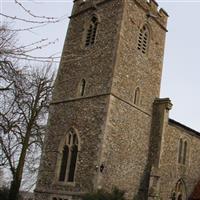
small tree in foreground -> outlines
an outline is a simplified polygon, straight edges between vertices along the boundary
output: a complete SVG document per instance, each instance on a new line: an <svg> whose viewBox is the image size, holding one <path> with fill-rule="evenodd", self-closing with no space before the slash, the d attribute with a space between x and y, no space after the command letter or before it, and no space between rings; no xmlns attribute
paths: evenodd
<svg viewBox="0 0 200 200"><path fill-rule="evenodd" d="M51 72L49 67L43 67L43 69L37 69L19 68L15 67L9 62L2 61L4 62L0 62L0 110L0 165L10 170L12 176L12 180L9 195L9 200L18 200L19 189L22 181L22 176L24 172L25 166L30 167L33 171L36 167L37 161L41 147L42 147L44 131L46 126L46 120L51 96L53 80L53 75Z"/></svg>
<svg viewBox="0 0 200 200"><path fill-rule="evenodd" d="M115 187L115 189L114 187L111 193L110 193L106 191L102 190L98 190L98 191L93 193L87 194L81 199L84 200L125 200L124 196L125 192L121 190L120 190Z"/></svg>

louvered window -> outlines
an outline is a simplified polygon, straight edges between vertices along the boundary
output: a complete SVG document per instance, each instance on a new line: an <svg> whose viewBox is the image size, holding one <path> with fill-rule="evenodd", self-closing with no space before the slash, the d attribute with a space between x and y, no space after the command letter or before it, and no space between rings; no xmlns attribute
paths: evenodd
<svg viewBox="0 0 200 200"><path fill-rule="evenodd" d="M144 54L148 53L147 52L149 40L149 31L147 26L146 25L144 26L140 29L138 40L138 44L137 49Z"/></svg>
<svg viewBox="0 0 200 200"><path fill-rule="evenodd" d="M86 47L91 46L95 43L97 30L98 22L98 21L97 17L93 16L90 23L88 27L86 36L85 45Z"/></svg>

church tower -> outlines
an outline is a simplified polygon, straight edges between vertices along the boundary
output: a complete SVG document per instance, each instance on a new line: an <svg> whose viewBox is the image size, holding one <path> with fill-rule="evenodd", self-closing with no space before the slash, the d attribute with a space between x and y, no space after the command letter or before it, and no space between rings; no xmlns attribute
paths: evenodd
<svg viewBox="0 0 200 200"><path fill-rule="evenodd" d="M159 95L164 49L167 19L169 15L162 9L158 10L158 4L153 0L74 0L74 5L63 50L62 57L55 85L48 123L48 130L46 134L37 184L35 192L36 200L65 200L78 199L85 193L100 189L110 190L115 186L126 192L126 199L145 199L148 191L147 165L149 146L149 140L151 128L153 102Z"/></svg>

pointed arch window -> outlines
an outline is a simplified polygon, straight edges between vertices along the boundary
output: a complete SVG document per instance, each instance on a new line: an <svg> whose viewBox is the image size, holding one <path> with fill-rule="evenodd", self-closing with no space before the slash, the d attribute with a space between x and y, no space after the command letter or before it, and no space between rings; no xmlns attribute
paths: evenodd
<svg viewBox="0 0 200 200"><path fill-rule="evenodd" d="M80 89L80 95L83 96L84 96L85 92L85 89L86 83L85 79L83 79L81 80Z"/></svg>
<svg viewBox="0 0 200 200"><path fill-rule="evenodd" d="M179 141L179 146L178 159L178 163L181 164L185 165L186 164L187 156L187 150L188 146L187 148L188 145L186 140L183 140L182 137Z"/></svg>
<svg viewBox="0 0 200 200"><path fill-rule="evenodd" d="M138 86L135 90L134 99L134 103L135 105L139 105L140 101L140 89Z"/></svg>
<svg viewBox="0 0 200 200"><path fill-rule="evenodd" d="M91 46L95 43L97 30L98 22L98 18L95 16L94 15L91 19L90 23L87 30L86 38L85 43L85 47Z"/></svg>
<svg viewBox="0 0 200 200"><path fill-rule="evenodd" d="M186 164L187 152L187 141L184 141L183 152L183 164Z"/></svg>
<svg viewBox="0 0 200 200"><path fill-rule="evenodd" d="M182 161L182 154L183 142L182 137L179 141L179 148L178 159L178 163L181 163Z"/></svg>
<svg viewBox="0 0 200 200"><path fill-rule="evenodd" d="M149 43L149 30L147 26L148 25L144 25L140 30L139 34L138 41L137 49L144 54L148 53L147 52L148 47Z"/></svg>
<svg viewBox="0 0 200 200"><path fill-rule="evenodd" d="M78 153L78 138L76 133L72 128L66 136L63 147L62 154L62 158L60 166L59 177L59 181L64 182L74 182L75 172L77 159Z"/></svg>

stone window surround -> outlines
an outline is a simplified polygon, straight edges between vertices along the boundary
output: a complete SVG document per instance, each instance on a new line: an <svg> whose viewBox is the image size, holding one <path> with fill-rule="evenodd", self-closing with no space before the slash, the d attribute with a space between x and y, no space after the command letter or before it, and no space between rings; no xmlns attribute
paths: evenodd
<svg viewBox="0 0 200 200"><path fill-rule="evenodd" d="M79 153L81 148L80 145L80 137L77 130L73 127L72 127L66 132L65 136L61 138L61 142L60 142L58 150L58 154L56 168L56 175L54 180L54 184L65 186L75 186L76 184L75 180L76 174L76 170L79 157ZM62 159L62 153L63 147L65 140L65 139L70 131L72 131L76 134L78 141L78 153L76 163L74 174L74 180L73 182L63 181L59 181L60 170Z"/></svg>
<svg viewBox="0 0 200 200"><path fill-rule="evenodd" d="M183 200L185 200L187 196L186 191L186 187L185 183L182 178L180 179L176 182L176 183L175 187L172 192L171 194L171 198L172 200L176 200L180 199L178 198L181 194Z"/></svg>
<svg viewBox="0 0 200 200"><path fill-rule="evenodd" d="M83 96L85 95L86 87L86 79L84 78L82 78L78 86L78 96L84 97Z"/></svg>
<svg viewBox="0 0 200 200"><path fill-rule="evenodd" d="M142 25L139 30L138 38L137 43L137 47L138 51L142 53L143 55L147 55L148 53L149 46L150 40L150 30L149 25L145 23L145 24Z"/></svg>
<svg viewBox="0 0 200 200"><path fill-rule="evenodd" d="M98 27L100 23L100 18L96 12L95 13L94 12L86 22L84 26L84 32L83 37L82 48L85 49L92 47L96 42L97 37L98 33ZM88 31L90 27L93 22L92 21L92 20L94 16L97 20L96 24L96 28L94 42L93 44L86 45L87 35L88 37ZM94 26L93 24L92 26Z"/></svg>
<svg viewBox="0 0 200 200"><path fill-rule="evenodd" d="M188 159L189 161L188 157L189 153L188 148L188 142L186 138L179 137L181 138L179 138L178 147L178 158L177 160L179 165L181 165L186 166L188 163Z"/></svg>
<svg viewBox="0 0 200 200"><path fill-rule="evenodd" d="M134 92L134 105L135 105L139 106L140 105L141 91L139 87L136 87L136 88Z"/></svg>

